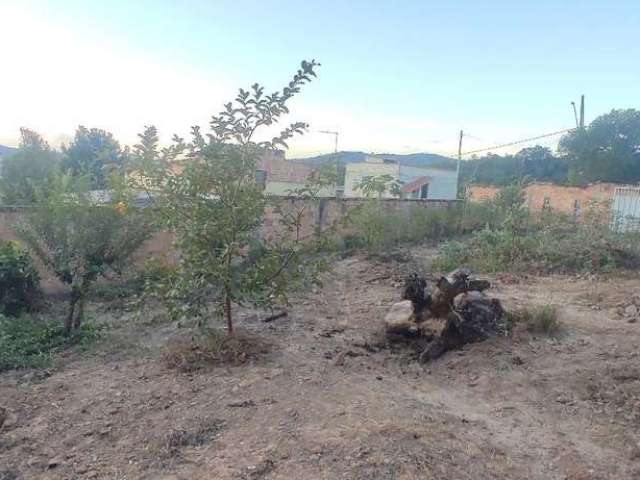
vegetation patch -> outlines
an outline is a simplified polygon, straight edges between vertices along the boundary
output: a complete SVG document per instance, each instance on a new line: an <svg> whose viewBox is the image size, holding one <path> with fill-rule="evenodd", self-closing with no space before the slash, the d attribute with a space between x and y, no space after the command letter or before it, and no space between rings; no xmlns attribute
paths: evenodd
<svg viewBox="0 0 640 480"><path fill-rule="evenodd" d="M512 311L506 313L506 322L509 328L512 329L520 325L524 327L529 333L542 334L551 337L557 336L562 328L558 318L557 308L552 305L544 305L542 306L527 307Z"/></svg>
<svg viewBox="0 0 640 480"><path fill-rule="evenodd" d="M27 251L21 248L14 242L0 242L0 314L11 315L18 315L33 308L35 302L40 298L39 281L39 275Z"/></svg>
<svg viewBox="0 0 640 480"><path fill-rule="evenodd" d="M19 368L39 368L47 366L58 351L72 344L86 344L98 338L100 334L97 328L88 322L70 337L66 336L62 324L58 321L40 318L26 314L19 317L8 317L0 315L0 371Z"/></svg>
<svg viewBox="0 0 640 480"><path fill-rule="evenodd" d="M606 272L621 268L633 269L640 267L640 235L632 233L623 234L611 230L607 214L608 208L600 204L591 205L584 217L578 221L547 210L540 216L533 216L526 207L520 186L516 185L502 189L496 200L486 203L485 207L494 212L494 220L482 229L473 233L468 239L451 241L443 245L434 266L444 271L463 264L477 271L488 272L521 271L569 273L582 272Z"/></svg>

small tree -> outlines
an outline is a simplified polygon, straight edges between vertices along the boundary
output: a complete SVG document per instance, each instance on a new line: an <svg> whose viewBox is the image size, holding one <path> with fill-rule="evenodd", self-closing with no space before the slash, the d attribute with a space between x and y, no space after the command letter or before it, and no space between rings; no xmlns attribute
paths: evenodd
<svg viewBox="0 0 640 480"><path fill-rule="evenodd" d="M114 190L111 198L105 199L89 189L88 178L65 175L55 178L54 187L48 196L39 200L18 230L22 238L60 280L71 287L71 296L68 314L65 321L65 331L67 335L79 328L83 320L85 299L91 283L110 270L118 271L123 264L150 234L150 224L144 212L132 207L124 190Z"/></svg>
<svg viewBox="0 0 640 480"><path fill-rule="evenodd" d="M356 190L361 190L366 198L374 197L381 199L387 191L394 197L400 197L401 193L401 182L391 175L389 174L380 174L382 175L370 176L366 176L362 177L355 187Z"/></svg>
<svg viewBox="0 0 640 480"><path fill-rule="evenodd" d="M235 101L225 105L225 110L211 119L211 131L203 136L199 127L192 128L192 141L188 144L175 136L173 146L160 150L156 129L150 126L140 136L141 142L133 148L133 157L138 161L139 173L131 176L136 187L147 190L164 225L174 232L180 257L176 274L163 285L170 312L177 317L208 318L209 304L214 303L217 313L224 316L229 334L234 331L233 304L271 308L278 302L287 303L287 293L295 283L306 278L314 279L321 263L305 258L301 226L307 208L325 182L322 175L312 177L306 186L293 192L300 200L293 202L265 196L261 183L256 181L256 171L260 157L266 150L281 147L287 148L287 139L302 132L307 124L293 123L270 140L259 142L254 137L261 129L277 123L280 117L289 112L287 103L315 75L316 61L303 61L295 76L282 91L266 95L262 86L254 84L249 92L241 89ZM262 234L261 229L267 207L279 215L281 229L277 235L270 237Z"/></svg>

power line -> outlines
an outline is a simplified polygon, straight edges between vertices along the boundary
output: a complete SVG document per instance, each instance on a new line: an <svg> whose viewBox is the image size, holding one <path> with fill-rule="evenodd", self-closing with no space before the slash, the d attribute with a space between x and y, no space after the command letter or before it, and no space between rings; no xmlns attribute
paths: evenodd
<svg viewBox="0 0 640 480"><path fill-rule="evenodd" d="M460 153L463 156L485 152L508 147L533 141L566 133L573 131L576 128L570 128L536 136L514 141L502 144L494 145L495 146L479 149Z"/></svg>

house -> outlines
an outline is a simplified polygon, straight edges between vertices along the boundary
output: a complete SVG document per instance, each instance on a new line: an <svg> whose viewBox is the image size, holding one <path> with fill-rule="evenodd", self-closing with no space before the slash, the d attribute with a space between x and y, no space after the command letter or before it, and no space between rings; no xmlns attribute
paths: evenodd
<svg viewBox="0 0 640 480"><path fill-rule="evenodd" d="M256 180L264 185L265 189L265 194L269 195L284 196L290 195L292 191L304 187L307 181L313 174L316 169L313 166L297 162L286 160L284 151L280 150L267 150L261 155L256 172ZM323 188L318 194L323 197L331 197L335 196L335 186Z"/></svg>
<svg viewBox="0 0 640 480"><path fill-rule="evenodd" d="M357 187L364 177L388 175L400 183L401 193L404 198L419 199L455 200L457 195L457 174L455 170L433 167L426 167L406 165L399 161L386 159L373 155L365 156L364 162L346 164L345 169L345 175L344 196L348 198L355 198L362 197L364 193ZM383 197L392 198L394 194L385 191Z"/></svg>

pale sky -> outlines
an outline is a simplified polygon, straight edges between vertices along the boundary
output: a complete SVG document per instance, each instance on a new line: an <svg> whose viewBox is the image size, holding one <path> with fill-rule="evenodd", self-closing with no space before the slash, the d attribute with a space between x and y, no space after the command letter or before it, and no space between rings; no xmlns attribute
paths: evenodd
<svg viewBox="0 0 640 480"><path fill-rule="evenodd" d="M165 142L175 133L186 136L192 124L206 126L210 117L241 88L258 81L270 92L284 85L303 58L320 60L319 76L291 105L290 121L310 122L310 133L292 143L289 157L332 152L333 139L318 130L340 131L340 149L398 153L427 152L450 154L456 150L459 129L468 131L464 151L575 126L570 102L587 94L587 121L614 108L640 108L640 64L637 57L637 36L640 29L640 3L636 1L482 1L372 0L295 2L287 0L150 1L0 0L0 144L15 145L21 125L40 131L54 146L70 138L78 124L111 130L123 144L132 144L146 124L156 124Z"/></svg>

